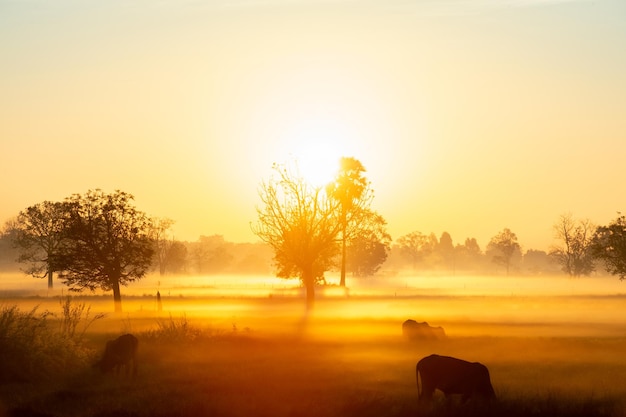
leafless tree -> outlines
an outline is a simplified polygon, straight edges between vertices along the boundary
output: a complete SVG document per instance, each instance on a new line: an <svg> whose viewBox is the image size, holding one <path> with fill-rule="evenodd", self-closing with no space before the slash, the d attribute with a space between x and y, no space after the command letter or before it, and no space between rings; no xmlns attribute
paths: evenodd
<svg viewBox="0 0 626 417"><path fill-rule="evenodd" d="M595 270L594 259L591 247L594 233L595 227L588 219L582 220L575 220L569 212L560 216L554 227L554 236L560 243L551 248L550 255L555 258L562 268L562 270L571 276L576 277L583 275L588 275Z"/></svg>
<svg viewBox="0 0 626 417"><path fill-rule="evenodd" d="M341 230L341 224L337 202L329 198L322 187L315 188L306 182L299 174L297 168L274 164L274 176L261 184L259 193L262 205L257 207L258 221L252 228L255 234L263 241L270 245L274 252L274 260L278 270L277 276L285 278L299 277L306 290L307 309L311 309L314 305L316 281L323 279L324 271L329 270L338 251L337 238Z"/></svg>

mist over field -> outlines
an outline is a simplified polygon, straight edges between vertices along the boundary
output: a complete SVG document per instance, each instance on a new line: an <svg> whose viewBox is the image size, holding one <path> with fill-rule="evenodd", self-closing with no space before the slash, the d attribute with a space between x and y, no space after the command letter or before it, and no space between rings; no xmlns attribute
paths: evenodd
<svg viewBox="0 0 626 417"><path fill-rule="evenodd" d="M420 358L435 353L481 362L488 366L499 403L489 410L448 407L438 395L431 416L467 415L624 416L626 319L621 313L626 302L624 283L610 277L461 276L400 274L349 280L347 290L334 285L316 288L315 308L307 313L304 292L298 281L251 275L163 276L154 274L123 289L123 313L114 314L111 296L102 292L73 294L73 302L88 305L92 316L102 312L106 316L90 324L84 336L93 361L101 354L104 341L131 332L140 338L140 374L132 383L113 375L100 375L89 369L89 361L40 395L27 394L19 401L0 393L0 403L5 409L48 410L46 415L135 415L140 416L243 415L414 416L418 408L414 366ZM17 305L22 311L50 311L55 320L61 317L60 302L69 292L60 284L48 291L44 282L21 274L5 273L0 276L0 305ZM401 323L409 318L444 327L447 339L411 342L402 337ZM162 312L157 308L156 291L161 292ZM84 407L70 398L82 398ZM18 388L7 385L5 394ZM84 406L98 413L86 412Z"/></svg>
<svg viewBox="0 0 626 417"><path fill-rule="evenodd" d="M626 302L626 284L613 277L596 277L574 278L563 276L448 276L444 275L418 276L409 273L350 280L348 289L333 285L334 276L329 278L330 286L317 286L315 309L306 313L304 302L305 292L296 279L287 280L269 276L234 275L182 276L161 276L153 274L123 289L123 311L127 318L161 315L185 316L199 323L228 330L234 326L251 330L260 335L267 334L287 335L301 330L301 321L306 317L310 334L320 337L347 337L371 338L399 336L400 323L409 318L443 326L449 336L618 336L626 333L626 318L616 314ZM6 302L14 302L27 308L38 305L43 309L54 311L58 309L58 297L70 295L91 305L95 312L112 313L112 302L109 294L101 291L72 293L60 283L52 290L46 289L43 281L20 274L4 273L0 282L0 295ZM157 290L161 297L162 311L157 311Z"/></svg>

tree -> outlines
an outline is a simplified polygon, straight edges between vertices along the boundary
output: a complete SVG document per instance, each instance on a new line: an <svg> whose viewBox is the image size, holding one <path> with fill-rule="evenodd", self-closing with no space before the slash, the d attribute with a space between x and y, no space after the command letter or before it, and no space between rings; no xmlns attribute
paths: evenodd
<svg viewBox="0 0 626 417"><path fill-rule="evenodd" d="M593 237L592 250L593 254L598 258L604 261L607 271L613 275L618 275L620 280L626 279L626 217L618 212L618 217L607 226L598 227Z"/></svg>
<svg viewBox="0 0 626 417"><path fill-rule="evenodd" d="M338 247L336 240L341 230L336 201L328 197L322 188L314 188L303 179L297 171L281 165L273 164L274 176L261 184L259 194L262 205L257 207L258 221L252 228L257 236L272 247L278 276L284 278L299 277L305 287L307 310L313 309L315 295L315 283L322 279L325 271L329 270L333 263L333 257L337 255Z"/></svg>
<svg viewBox="0 0 626 417"><path fill-rule="evenodd" d="M230 266L233 260L233 255L229 252L227 243L222 235L213 235L211 236L200 236L199 240L192 245L192 254L196 263L198 273L217 273L222 272Z"/></svg>
<svg viewBox="0 0 626 417"><path fill-rule="evenodd" d="M374 212L370 212L366 222L361 224L361 229L357 237L351 239L350 243L347 249L347 269L351 271L355 276L370 276L378 271L387 258L390 246L391 238L386 231L386 222L382 216Z"/></svg>
<svg viewBox="0 0 626 417"><path fill-rule="evenodd" d="M555 238L563 244L555 246L551 249L550 254L561 266L563 271L571 276L578 277L582 275L588 275L594 271L594 257L591 249L593 238L594 227L589 220L574 220L571 214L562 214L554 226Z"/></svg>
<svg viewBox="0 0 626 417"><path fill-rule="evenodd" d="M556 268L557 264L554 258L544 251L531 249L527 250L523 257L523 264L526 271L535 274L551 273L556 272Z"/></svg>
<svg viewBox="0 0 626 417"><path fill-rule="evenodd" d="M506 268L506 274L509 275L510 268L514 255L521 255L521 248L517 240L517 236L510 229L506 228L491 239L487 247L488 250L494 253L492 259L493 262Z"/></svg>
<svg viewBox="0 0 626 417"><path fill-rule="evenodd" d="M121 292L120 287L142 278L150 267L155 247L149 235L153 227L151 219L132 205L133 195L120 191L109 194L97 189L90 190L84 195L75 194L66 199L65 205L68 211L68 221L64 231L64 240L57 258L60 278L69 286L71 291L94 290L98 288L107 291L113 291L115 311L121 313Z"/></svg>
<svg viewBox="0 0 626 417"><path fill-rule="evenodd" d="M483 256L481 249L475 238L466 238L463 245L459 244L455 247L454 257L455 261L455 267L459 266L465 269L474 270L478 268L482 264Z"/></svg>
<svg viewBox="0 0 626 417"><path fill-rule="evenodd" d="M178 241L172 241L165 256L165 263L166 267L165 272L174 273L179 273L184 272L187 259L187 247L182 243Z"/></svg>
<svg viewBox="0 0 626 417"><path fill-rule="evenodd" d="M168 231L174 223L173 220L166 218L160 218L158 219L153 219L153 226L151 232L151 239L153 240L155 247L155 251L160 277L165 274L167 267L167 256L174 241L173 239L168 236Z"/></svg>
<svg viewBox="0 0 626 417"><path fill-rule="evenodd" d="M364 221L369 215L369 207L373 198L373 194L370 188L367 179L362 175L366 170L360 161L351 157L342 157L340 160L340 169L334 181L328 185L327 190L328 195L339 202L341 231L341 255L340 286L345 287L346 263L346 251L349 240L358 238Z"/></svg>
<svg viewBox="0 0 626 417"><path fill-rule="evenodd" d="M13 245L19 250L18 262L29 264L24 272L37 278L48 278L48 288L53 288L53 275L58 269L54 264L54 260L62 242L62 233L67 217L67 212L64 203L46 201L29 207L19 213L15 221L7 223L7 232L12 238Z"/></svg>
<svg viewBox="0 0 626 417"><path fill-rule="evenodd" d="M436 253L440 256L443 263L446 268L451 269L454 273L456 269L455 254L455 250L451 236L448 232L443 232L436 247Z"/></svg>
<svg viewBox="0 0 626 417"><path fill-rule="evenodd" d="M421 261L425 256L429 254L431 245L430 246L431 241L428 236L425 235L418 231L414 231L397 239L396 244L401 254L410 259L413 270L415 270L419 261Z"/></svg>

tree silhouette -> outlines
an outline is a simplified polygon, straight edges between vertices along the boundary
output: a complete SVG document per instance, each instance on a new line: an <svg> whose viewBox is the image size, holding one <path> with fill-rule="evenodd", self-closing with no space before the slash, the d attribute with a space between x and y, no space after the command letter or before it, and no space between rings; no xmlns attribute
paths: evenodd
<svg viewBox="0 0 626 417"><path fill-rule="evenodd" d="M76 194L66 199L65 205L68 210L68 222L64 230L63 244L57 259L60 278L74 291L102 289L106 291L113 291L115 311L121 313L121 292L120 287L142 278L150 267L155 247L149 236L153 226L150 218L132 205L133 196L127 193L118 191L109 195L97 189L88 191L85 195Z"/></svg>
<svg viewBox="0 0 626 417"><path fill-rule="evenodd" d="M410 259L413 270L415 270L419 261L423 260L430 252L431 247L429 237L418 231L414 231L397 239L396 245L402 255Z"/></svg>
<svg viewBox="0 0 626 417"><path fill-rule="evenodd" d="M618 217L607 226L598 227L593 238L593 252L596 257L604 261L606 267L608 272L614 275L618 275L620 280L626 279L626 217L618 212Z"/></svg>
<svg viewBox="0 0 626 417"><path fill-rule="evenodd" d="M515 254L521 254L521 248L517 240L517 236L510 229L506 228L491 239L487 247L491 251L496 252L492 259L494 263L504 266L506 270L506 274L509 274L512 259Z"/></svg>
<svg viewBox="0 0 626 417"><path fill-rule="evenodd" d="M362 277L372 275L378 271L387 258L390 247L391 237L386 231L386 222L382 216L374 212L369 212L370 214L361 225L361 229L356 237L351 239L347 251L347 268L356 276Z"/></svg>
<svg viewBox="0 0 626 417"><path fill-rule="evenodd" d="M357 239L359 232L363 227L363 222L369 215L369 207L373 198L373 194L370 188L367 179L362 175L366 170L360 161L352 157L342 157L340 160L340 169L334 181L328 185L327 190L328 195L339 202L341 229L341 253L340 286L345 287L346 283L346 255L347 245L350 239Z"/></svg>
<svg viewBox="0 0 626 417"><path fill-rule="evenodd" d="M150 234L155 246L155 252L160 276L162 276L166 273L167 265L167 256L174 242L174 240L168 236L168 231L174 223L173 219L163 218L155 218L153 221L153 226Z"/></svg>
<svg viewBox="0 0 626 417"><path fill-rule="evenodd" d="M67 220L67 211L63 203L46 201L29 207L19 213L15 221L7 223L7 232L12 239L13 244L19 251L18 262L29 264L24 272L37 278L48 278L48 288L53 288L53 275L59 268L53 264L63 239L62 232Z"/></svg>
<svg viewBox="0 0 626 417"><path fill-rule="evenodd" d="M583 275L588 275L594 271L594 257L591 249L593 238L594 227L589 220L574 220L571 214L565 214L560 216L559 220L554 226L555 236L562 244L551 249L550 254L561 266L563 271L572 276L577 277Z"/></svg>
<svg viewBox="0 0 626 417"><path fill-rule="evenodd" d="M325 271L329 270L337 253L337 237L341 230L341 223L339 219L337 202L327 196L323 188L314 188L303 179L296 170L274 164L274 175L267 181L262 183L259 192L262 205L257 207L258 221L252 228L254 233L263 241L270 245L274 252L274 261L278 269L277 275L284 278L299 277L306 290L306 301L307 309L311 309L314 305L316 281L322 279Z"/></svg>
<svg viewBox="0 0 626 417"><path fill-rule="evenodd" d="M443 232L436 247L436 252L440 257L445 267L450 269L455 273L456 264L455 261L455 250L451 236L448 232Z"/></svg>

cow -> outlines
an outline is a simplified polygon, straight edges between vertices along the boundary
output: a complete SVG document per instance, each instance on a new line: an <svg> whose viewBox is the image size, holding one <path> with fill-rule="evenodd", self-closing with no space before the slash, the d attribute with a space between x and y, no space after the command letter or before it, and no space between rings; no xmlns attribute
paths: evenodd
<svg viewBox="0 0 626 417"><path fill-rule="evenodd" d="M138 339L131 334L125 334L114 340L107 341L104 353L101 359L93 365L98 368L103 373L111 372L114 368L116 374L119 374L120 368L124 365L126 377L130 374L132 364L132 376L137 376L137 357Z"/></svg>
<svg viewBox="0 0 626 417"><path fill-rule="evenodd" d="M441 327L435 327L431 326L426 322L419 322L409 319L402 323L402 333L405 338L410 341L423 340L438 340L445 339L446 335L444 329Z"/></svg>
<svg viewBox="0 0 626 417"><path fill-rule="evenodd" d="M416 375L419 405L430 404L434 391L438 389L443 392L446 397L453 394L462 394L461 403L465 403L471 398L487 401L495 400L495 393L491 384L489 372L486 366L477 362L470 362L452 357L433 354L422 359L416 364Z"/></svg>

